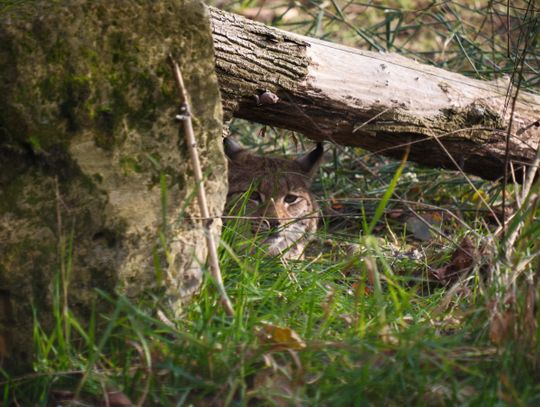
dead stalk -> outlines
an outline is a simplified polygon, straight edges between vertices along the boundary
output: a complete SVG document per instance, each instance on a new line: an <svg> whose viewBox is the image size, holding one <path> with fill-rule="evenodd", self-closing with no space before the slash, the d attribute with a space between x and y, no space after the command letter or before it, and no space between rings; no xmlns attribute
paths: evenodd
<svg viewBox="0 0 540 407"><path fill-rule="evenodd" d="M191 112L186 91L179 67L170 54L169 59L173 69L180 99L180 113L176 117L177 120L182 121L185 135L186 143L192 163L197 190L198 203L202 217L210 221L203 221L208 250L208 258L211 274L215 282L220 295L222 304L227 314L230 316L234 315L234 310L225 290L221 274L215 241L210 229L212 222L208 208L199 157L191 119Z"/></svg>
<svg viewBox="0 0 540 407"><path fill-rule="evenodd" d="M536 157L529 167L526 173L526 179L523 184L521 194L516 189L516 199L521 195L520 201L521 201L523 205L528 201L526 199L529 194L536 178L537 173L540 165L540 145L537 149ZM508 260L510 259L513 253L514 249L514 244L520 232L524 222L520 222L520 225L507 237L506 242L506 248L505 253ZM506 224L509 224L513 217L511 217L508 219Z"/></svg>

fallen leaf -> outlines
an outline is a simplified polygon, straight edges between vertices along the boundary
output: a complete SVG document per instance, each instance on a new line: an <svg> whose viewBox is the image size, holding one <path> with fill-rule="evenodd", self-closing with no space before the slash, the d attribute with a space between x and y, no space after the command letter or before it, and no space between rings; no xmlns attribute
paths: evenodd
<svg viewBox="0 0 540 407"><path fill-rule="evenodd" d="M353 289L353 293L356 298L360 295L368 296L372 294L373 292L372 288L370 286L364 285L362 290L362 284L359 282L354 282L351 287Z"/></svg>
<svg viewBox="0 0 540 407"><path fill-rule="evenodd" d="M108 391L106 395L106 400L101 400L100 406L105 407L105 406L112 407L131 407L134 405L131 401L125 394L120 391Z"/></svg>
<svg viewBox="0 0 540 407"><path fill-rule="evenodd" d="M524 331L522 335L524 339L533 341L536 336L537 328L536 305L537 301L536 286L532 281L528 283L526 298L525 300L524 321Z"/></svg>
<svg viewBox="0 0 540 407"><path fill-rule="evenodd" d="M475 259L479 256L479 254L470 238L465 237L453 254L450 263L442 267L435 270L431 273L431 277L437 280L445 283L456 280L461 275L469 271L474 263Z"/></svg>
<svg viewBox="0 0 540 407"><path fill-rule="evenodd" d="M111 390L106 392L100 400L92 397L89 400L88 395L84 397L80 396L76 398L76 393L70 390L58 389L52 389L50 393L51 399L54 405L94 405L100 407L130 407L134 406L133 402L123 393L120 391L115 391Z"/></svg>
<svg viewBox="0 0 540 407"><path fill-rule="evenodd" d="M434 406L444 406L449 405L449 402L455 398L461 403L465 403L477 394L477 390L471 386L460 386L455 393L447 384L433 384L427 388L423 396L423 400L427 405Z"/></svg>
<svg viewBox="0 0 540 407"><path fill-rule="evenodd" d="M268 368L262 370L256 373L253 383L253 388L248 391L248 395L260 401L271 401L271 405L279 407L301 405L298 395L298 387L291 378L292 372L290 366L281 366L276 370Z"/></svg>
<svg viewBox="0 0 540 407"><path fill-rule="evenodd" d="M334 198L332 197L330 201L332 209L338 211L343 209L344 207L345 206Z"/></svg>
<svg viewBox="0 0 540 407"><path fill-rule="evenodd" d="M430 225L438 229L441 224L443 219L442 214L435 212L435 213L422 215L422 219L415 215L408 217L406 221L407 231L413 234L414 237L419 240L424 241L430 240L434 237L435 233L430 226Z"/></svg>
<svg viewBox="0 0 540 407"><path fill-rule="evenodd" d="M51 389L50 394L51 398L50 402L51 401L55 404L61 405L64 403L68 403L69 405L69 402L74 401L75 397L75 393L74 392L70 390L56 389Z"/></svg>
<svg viewBox="0 0 540 407"><path fill-rule="evenodd" d="M377 272L378 274L376 262L374 258L370 256L366 256L363 260L365 267L367 279L368 281L370 286L372 287L376 285L377 278Z"/></svg>
<svg viewBox="0 0 540 407"><path fill-rule="evenodd" d="M443 384L433 384L427 388L423 396L423 400L427 405L434 406L442 406L447 405L447 402L451 399L452 393L451 389L447 385Z"/></svg>
<svg viewBox="0 0 540 407"><path fill-rule="evenodd" d="M502 305L496 300L491 301L488 305L488 310L490 315L489 336L491 341L496 345L500 345L509 338L514 337L515 321L516 321L515 314L515 297L512 293L506 296Z"/></svg>
<svg viewBox="0 0 540 407"><path fill-rule="evenodd" d="M265 343L269 343L280 349L290 349L297 350L304 349L306 345L302 338L293 330L289 328L277 326L269 323L262 323L262 330L260 331L259 336Z"/></svg>
<svg viewBox="0 0 540 407"><path fill-rule="evenodd" d="M403 216L405 212L403 209L393 209L389 211L386 214L387 217L393 219L397 219Z"/></svg>
<svg viewBox="0 0 540 407"><path fill-rule="evenodd" d="M280 358L275 358L272 352L267 352L262 355L265 367L261 369L255 374L252 386L247 392L248 396L257 400L256 405L264 404L268 404L276 406L300 406L302 405L299 391L305 386L304 369L296 351L287 347L286 352L280 354ZM276 333L281 331L281 329L275 330L274 326L270 324L265 324L266 326L270 325L272 333ZM283 357L285 355L290 355L290 359ZM291 331L286 328L285 331Z"/></svg>
<svg viewBox="0 0 540 407"><path fill-rule="evenodd" d="M521 405L520 400L516 398L517 391L515 387L509 377L506 374L502 373L500 375L500 384L498 387L497 393L498 397L508 405Z"/></svg>
<svg viewBox="0 0 540 407"><path fill-rule="evenodd" d="M397 345L399 344L399 340L395 334L394 330L387 325L385 325L379 330L379 335L382 341L387 344L392 345Z"/></svg>
<svg viewBox="0 0 540 407"><path fill-rule="evenodd" d="M8 355L6 341L4 335L0 335L0 362Z"/></svg>

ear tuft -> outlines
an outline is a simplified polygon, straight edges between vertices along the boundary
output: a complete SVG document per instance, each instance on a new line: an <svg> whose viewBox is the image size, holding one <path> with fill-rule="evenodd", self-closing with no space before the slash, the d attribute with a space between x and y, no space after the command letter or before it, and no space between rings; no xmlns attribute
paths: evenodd
<svg viewBox="0 0 540 407"><path fill-rule="evenodd" d="M310 177L314 176L319 166L323 156L324 152L323 144L318 142L316 148L296 160L304 172L308 174Z"/></svg>
<svg viewBox="0 0 540 407"><path fill-rule="evenodd" d="M244 149L240 144L230 137L228 137L223 139L225 153L229 159L234 160L237 155L244 150Z"/></svg>

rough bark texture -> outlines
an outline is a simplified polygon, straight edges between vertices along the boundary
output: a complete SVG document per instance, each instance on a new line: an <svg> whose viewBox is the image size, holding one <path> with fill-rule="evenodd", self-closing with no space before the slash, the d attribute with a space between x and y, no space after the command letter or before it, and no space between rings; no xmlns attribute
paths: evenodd
<svg viewBox="0 0 540 407"><path fill-rule="evenodd" d="M225 110L228 115L301 132L315 140L329 140L339 144L357 146L392 156L402 157L404 144L411 144L410 159L424 165L456 169L456 164L449 158L451 154L463 171L489 179L497 179L504 174L505 139L511 108L507 98L508 81L483 82L419 63L397 55L362 51L278 30L233 14L211 8L216 65ZM519 135L516 131L540 118L540 97L521 92L516 107L510 147L510 160L518 166L531 162L540 139L540 128L533 127ZM269 90L281 98L278 103L257 105L254 97L265 90ZM448 152L441 148L435 137L443 143Z"/></svg>
<svg viewBox="0 0 540 407"><path fill-rule="evenodd" d="M84 319L97 295L95 287L111 292L117 289L130 297L139 298L152 291L166 292L173 308L178 311L182 302L198 289L201 279L200 267L206 256L204 233L198 221L189 220L200 213L193 200L195 187L188 155L174 119L178 102L172 71L167 61L169 51L179 58L193 108L195 130L199 143L211 215L221 215L226 193L225 162L222 150L222 115L217 80L214 71L212 40L206 9L198 0L173 1L85 0L52 2L44 1L16 3L0 16L0 239L0 346L0 356L16 367L24 366L32 351L32 306L46 331L51 325L54 287L69 284L69 307ZM161 230L166 237L168 247L163 247L158 237Z"/></svg>

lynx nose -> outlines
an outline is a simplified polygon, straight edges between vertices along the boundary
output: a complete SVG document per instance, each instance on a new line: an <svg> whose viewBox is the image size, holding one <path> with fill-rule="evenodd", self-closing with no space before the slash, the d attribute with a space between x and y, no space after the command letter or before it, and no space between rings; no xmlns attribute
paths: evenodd
<svg viewBox="0 0 540 407"><path fill-rule="evenodd" d="M269 227L269 229L274 230L279 228L280 224L280 223L279 219L275 218L269 218L271 219L267 219L266 221Z"/></svg>
<svg viewBox="0 0 540 407"><path fill-rule="evenodd" d="M259 227L261 231L268 232L277 232L278 229L280 225L279 219L273 218L264 218L260 220L260 222Z"/></svg>
<svg viewBox="0 0 540 407"><path fill-rule="evenodd" d="M264 216L264 223L268 230L272 232L276 232L281 225L280 214L276 203L272 197L265 211Z"/></svg>

